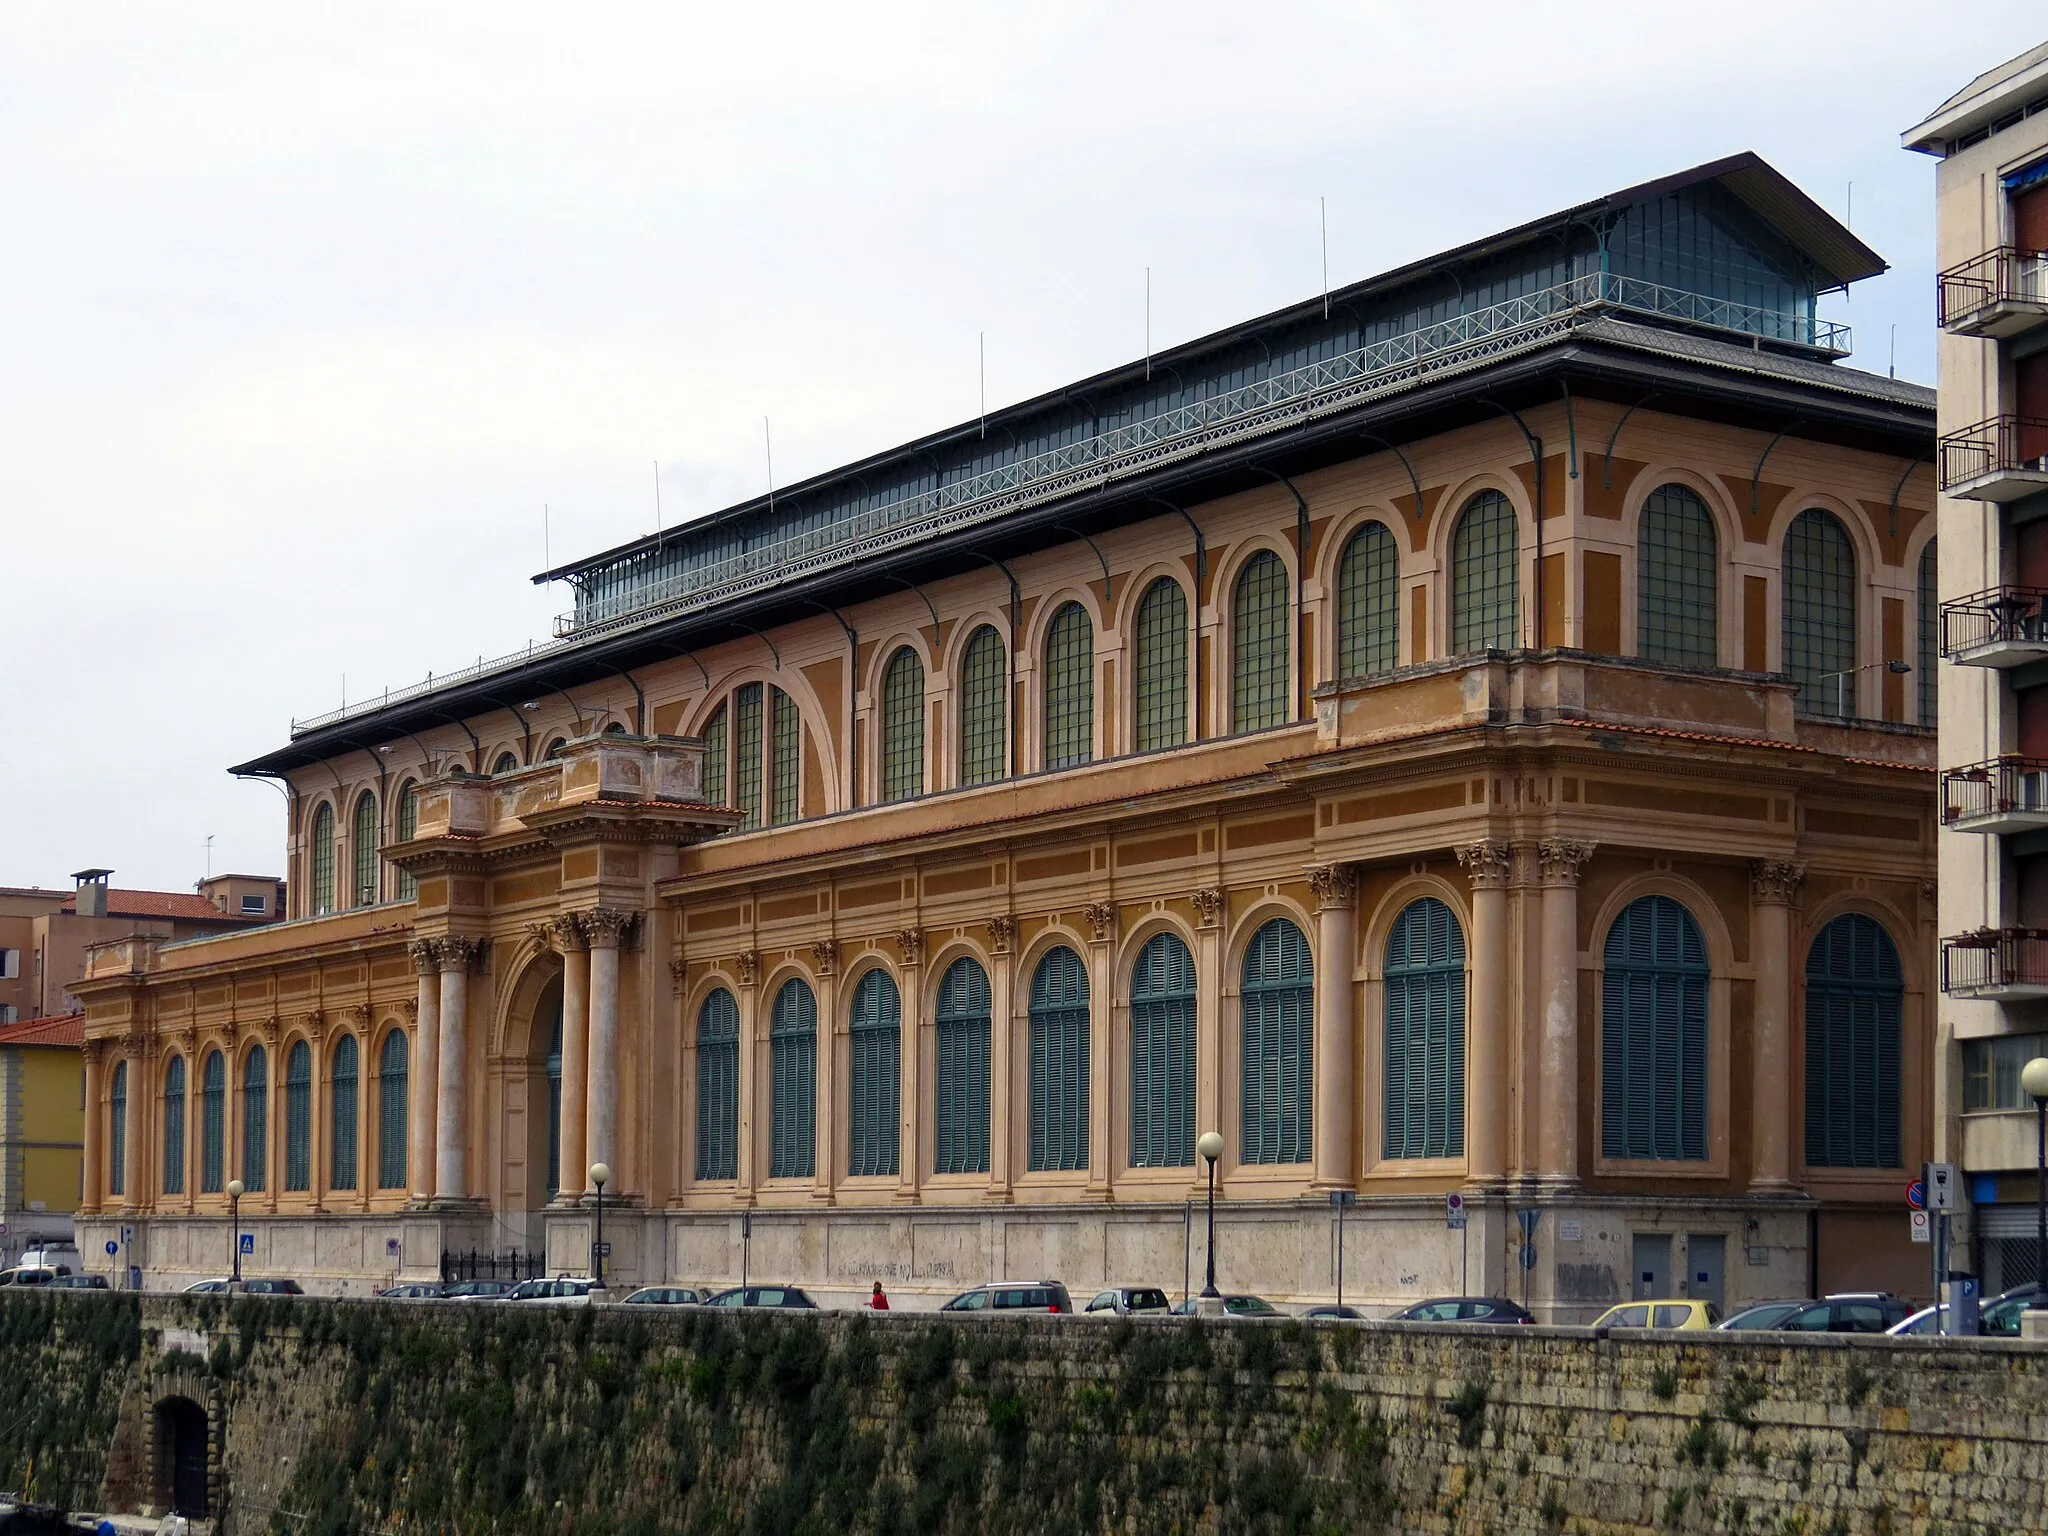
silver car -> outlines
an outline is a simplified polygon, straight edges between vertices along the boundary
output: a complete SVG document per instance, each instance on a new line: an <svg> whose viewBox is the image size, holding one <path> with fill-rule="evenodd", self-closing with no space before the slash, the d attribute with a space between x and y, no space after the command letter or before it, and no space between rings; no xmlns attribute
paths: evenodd
<svg viewBox="0 0 2048 1536"><path fill-rule="evenodd" d="M530 1302L559 1306L584 1306L607 1299L606 1287L592 1278L558 1277L551 1279L536 1279L523 1282L513 1288L504 1298L507 1302Z"/></svg>
<svg viewBox="0 0 2048 1536"><path fill-rule="evenodd" d="M1099 1292L1085 1307L1084 1314L1097 1316L1170 1315L1171 1305L1165 1291L1155 1287L1121 1287Z"/></svg>

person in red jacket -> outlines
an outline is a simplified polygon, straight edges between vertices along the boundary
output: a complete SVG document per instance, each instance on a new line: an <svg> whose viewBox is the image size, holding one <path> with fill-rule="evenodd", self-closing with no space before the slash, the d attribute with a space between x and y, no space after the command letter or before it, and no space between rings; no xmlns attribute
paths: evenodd
<svg viewBox="0 0 2048 1536"><path fill-rule="evenodd" d="M872 1310L883 1311L890 1309L890 1304L885 1294L881 1282L875 1281L869 1306Z"/></svg>

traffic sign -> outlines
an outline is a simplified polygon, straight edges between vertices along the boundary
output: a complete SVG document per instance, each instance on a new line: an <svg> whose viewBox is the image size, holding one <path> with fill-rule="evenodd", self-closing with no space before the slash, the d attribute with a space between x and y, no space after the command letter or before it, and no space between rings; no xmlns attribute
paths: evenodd
<svg viewBox="0 0 2048 1536"><path fill-rule="evenodd" d="M594 1258L610 1258L612 1253L612 1244L608 1242L592 1243L592 1253Z"/></svg>
<svg viewBox="0 0 2048 1536"><path fill-rule="evenodd" d="M1955 1207L1955 1169L1953 1164L1942 1162L1929 1162L1923 1166L1924 1191L1927 1209L1938 1212L1952 1211Z"/></svg>
<svg viewBox="0 0 2048 1536"><path fill-rule="evenodd" d="M1355 1207L1356 1197L1355 1192L1346 1190L1338 1190L1330 1192L1329 1200L1332 1207L1340 1209Z"/></svg>
<svg viewBox="0 0 2048 1536"><path fill-rule="evenodd" d="M245 1232L240 1235L239 1250L242 1255L253 1255L254 1249L254 1232Z"/></svg>
<svg viewBox="0 0 2048 1536"><path fill-rule="evenodd" d="M118 1255L118 1244L114 1241L110 1240L105 1243L104 1247L106 1254L110 1257Z"/></svg>
<svg viewBox="0 0 2048 1536"><path fill-rule="evenodd" d="M1445 1195L1446 1219L1447 1230L1464 1230L1467 1225L1467 1212L1463 1196L1454 1192Z"/></svg>
<svg viewBox="0 0 2048 1536"><path fill-rule="evenodd" d="M1911 1240L1917 1244L1925 1244L1931 1242L1930 1228L1931 1224L1929 1215L1925 1210L1915 1209L1909 1213L1911 1225Z"/></svg>
<svg viewBox="0 0 2048 1536"><path fill-rule="evenodd" d="M1906 1186L1905 1197L1908 1208L1916 1212L1924 1212L1926 1208L1925 1188L1921 1180L1915 1179Z"/></svg>

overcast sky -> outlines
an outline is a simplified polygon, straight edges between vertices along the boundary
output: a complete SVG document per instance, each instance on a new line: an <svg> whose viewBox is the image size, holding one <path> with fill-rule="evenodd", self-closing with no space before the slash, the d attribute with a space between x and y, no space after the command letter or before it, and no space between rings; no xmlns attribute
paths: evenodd
<svg viewBox="0 0 2048 1536"><path fill-rule="evenodd" d="M182 889L212 870L282 872L282 795L223 769L286 740L291 719L544 637L568 594L530 585L535 570L653 529L655 460L670 523L761 490L765 414L782 483L973 415L982 331L991 406L1138 355L1149 264L1154 343L1172 344L1319 289L1318 197L1327 198L1330 277L1339 284L1608 191L1742 149L1757 150L1840 215L1893 264L1826 311L1855 325L1860 365L1909 377L1931 382L1931 161L1901 152L1897 135L1973 75L2042 40L2039 3L1613 4L1214 3L773 5L96 5L0 0L0 560L13 617L0 644L0 884L63 884L73 868L112 865L118 884Z"/></svg>

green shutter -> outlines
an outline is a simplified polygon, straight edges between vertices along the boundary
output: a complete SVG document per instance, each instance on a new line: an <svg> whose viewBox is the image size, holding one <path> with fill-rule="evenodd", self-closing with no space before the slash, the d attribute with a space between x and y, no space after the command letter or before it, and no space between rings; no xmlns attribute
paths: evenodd
<svg viewBox="0 0 2048 1536"><path fill-rule="evenodd" d="M1386 956L1383 1084L1383 1156L1390 1159L1462 1157L1464 1150L1466 986L1465 938L1455 913L1440 900L1424 897L1403 909L1390 932Z"/></svg>
<svg viewBox="0 0 2048 1536"><path fill-rule="evenodd" d="M899 1173L900 1131L900 995L891 975L876 967L863 975L854 992L849 1018L849 1175L854 1176L885 1176Z"/></svg>
<svg viewBox="0 0 2048 1536"><path fill-rule="evenodd" d="M112 1082L110 1104L110 1150L107 1185L110 1195L125 1196L126 1189L128 1082L128 1063L124 1061L116 1063Z"/></svg>
<svg viewBox="0 0 2048 1536"><path fill-rule="evenodd" d="M225 1130L226 1084L225 1060L220 1050L213 1050L206 1058L202 1076L202 1193L221 1193L225 1187Z"/></svg>
<svg viewBox="0 0 2048 1536"><path fill-rule="evenodd" d="M1162 576L1150 584L1138 608L1137 623L1135 733L1137 750L1147 751L1184 744L1188 738L1189 650L1187 599L1178 581Z"/></svg>
<svg viewBox="0 0 2048 1536"><path fill-rule="evenodd" d="M1451 651L1456 655L1491 649L1519 648L1519 559L1517 519L1510 501L1498 491L1482 491L1467 501L1453 537Z"/></svg>
<svg viewBox="0 0 2048 1536"><path fill-rule="evenodd" d="M1707 1075L1710 968L1703 934L1687 908L1672 898L1654 895L1631 902L1610 927L1603 954L1601 1037L1602 1067L1602 1155L1613 1159L1695 1161L1707 1158Z"/></svg>
<svg viewBox="0 0 2048 1536"><path fill-rule="evenodd" d="M268 1059L265 1047L254 1046L245 1062L242 1090L242 1111L243 1125L241 1178L248 1193L263 1193L267 1187L268 1123Z"/></svg>
<svg viewBox="0 0 2048 1536"><path fill-rule="evenodd" d="M378 893L378 806L373 794L365 793L356 802L352 840L353 887L352 904L358 907L376 905Z"/></svg>
<svg viewBox="0 0 2048 1536"><path fill-rule="evenodd" d="M934 1168L935 1173L985 1173L989 1171L991 995L987 974L975 959L961 957L948 968L939 990L935 1028L937 1077L935 1088L936 1150Z"/></svg>
<svg viewBox="0 0 2048 1536"><path fill-rule="evenodd" d="M918 654L908 646L900 648L890 660L884 678L882 707L881 798L886 803L914 798L924 794L924 669Z"/></svg>
<svg viewBox="0 0 2048 1536"><path fill-rule="evenodd" d="M1932 728L1937 725L1937 683L1939 603L1937 584L1938 565L1935 540L1930 540L1923 551L1918 570L1918 632L1917 636L1918 696L1917 720L1923 727Z"/></svg>
<svg viewBox="0 0 2048 1536"><path fill-rule="evenodd" d="M737 1178L738 1073L739 1061L739 1010L731 992L720 987L709 994L700 1007L697 1032L696 1176L697 1180L721 1180Z"/></svg>
<svg viewBox="0 0 2048 1536"><path fill-rule="evenodd" d="M1288 607L1290 587L1286 570L1278 556L1262 549L1249 560L1239 574L1233 591L1232 730L1240 733L1281 724L1289 719Z"/></svg>
<svg viewBox="0 0 2048 1536"><path fill-rule="evenodd" d="M728 777L728 713L726 705L720 704L701 733L705 749L705 796L708 803L721 806L730 804Z"/></svg>
<svg viewBox="0 0 2048 1536"><path fill-rule="evenodd" d="M769 812L770 825L784 825L797 821L799 813L799 778L801 735L800 713L794 703L780 688L769 688L771 722Z"/></svg>
<svg viewBox="0 0 2048 1536"><path fill-rule="evenodd" d="M294 1044L288 1056L286 1076L286 1191L291 1192L308 1192L311 1187L311 1058L309 1046L302 1040Z"/></svg>
<svg viewBox="0 0 2048 1536"><path fill-rule="evenodd" d="M166 1070L165 1081L164 1146L163 1153L163 1189L165 1194L183 1194L185 1185L186 1066L182 1057L173 1057Z"/></svg>
<svg viewBox="0 0 2048 1536"><path fill-rule="evenodd" d="M1008 696L1007 660L1002 638L992 626L982 625L970 637L961 661L960 744L960 784L970 786L995 782L1005 776Z"/></svg>
<svg viewBox="0 0 2048 1536"><path fill-rule="evenodd" d="M1895 1168L1901 1166L1902 975L1897 951L1885 929L1863 914L1844 914L1827 925L1816 938L1809 953L1806 979L1805 1138L1807 1164L1818 1167Z"/></svg>
<svg viewBox="0 0 2048 1536"><path fill-rule="evenodd" d="M1056 612L1048 628L1044 646L1043 717L1044 767L1053 770L1090 762L1093 748L1093 682L1094 662L1092 625L1086 610L1077 602L1067 602Z"/></svg>
<svg viewBox="0 0 2048 1536"><path fill-rule="evenodd" d="M407 1139L409 1092L409 1041L403 1028L393 1028L387 1033L382 1047L379 1067L378 1104L379 1119L378 1188L382 1190L403 1190L407 1182Z"/></svg>
<svg viewBox="0 0 2048 1536"><path fill-rule="evenodd" d="M810 1178L816 1174L816 1091L817 1022L815 996L805 982L792 978L779 990L771 1012L771 1074L770 1178Z"/></svg>
<svg viewBox="0 0 2048 1536"><path fill-rule="evenodd" d="M313 819L311 837L311 855L313 896L312 911L315 916L334 911L334 834L335 824L332 806L323 803L317 809Z"/></svg>
<svg viewBox="0 0 2048 1536"><path fill-rule="evenodd" d="M1800 684L1795 706L1800 713L1824 716L1854 716L1856 701L1856 569L1853 548L1844 527L1829 513L1809 507L1794 519L1784 540L1781 587L1784 670Z"/></svg>
<svg viewBox="0 0 2048 1536"><path fill-rule="evenodd" d="M331 1165L329 1187L336 1190L355 1190L357 1182L358 1047L353 1035L343 1035L336 1046L331 1069L330 1095L331 1107Z"/></svg>
<svg viewBox="0 0 2048 1536"><path fill-rule="evenodd" d="M1133 970L1130 993L1131 1039L1131 1167L1186 1167L1194 1164L1196 978L1193 959L1186 945L1174 934L1159 934L1146 943Z"/></svg>
<svg viewBox="0 0 2048 1536"><path fill-rule="evenodd" d="M1392 669L1398 664L1399 594L1398 552L1392 533L1377 521L1364 524L1348 540L1340 563L1338 581L1338 677L1357 678Z"/></svg>
<svg viewBox="0 0 2048 1536"><path fill-rule="evenodd" d="M1072 949L1062 946L1049 951L1037 967L1031 986L1029 1016L1030 1141L1029 1170L1085 1170L1088 1160L1090 992L1085 965Z"/></svg>
<svg viewBox="0 0 2048 1536"><path fill-rule="evenodd" d="M1241 992L1241 1161L1249 1165L1308 1162L1312 1146L1313 970L1308 944L1299 927L1282 917L1267 922L1254 937L1244 958Z"/></svg>
<svg viewBox="0 0 2048 1536"><path fill-rule="evenodd" d="M739 830L752 830L762 826L762 736L763 692L761 683L749 683L736 690L733 701L732 773L734 804L742 813Z"/></svg>
<svg viewBox="0 0 2048 1536"><path fill-rule="evenodd" d="M1689 666L1712 667L1718 665L1718 567L1717 536L1710 511L1694 490L1679 484L1667 484L1652 492L1643 505L1638 534L1638 653L1645 658Z"/></svg>

